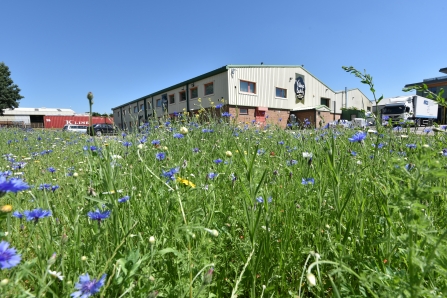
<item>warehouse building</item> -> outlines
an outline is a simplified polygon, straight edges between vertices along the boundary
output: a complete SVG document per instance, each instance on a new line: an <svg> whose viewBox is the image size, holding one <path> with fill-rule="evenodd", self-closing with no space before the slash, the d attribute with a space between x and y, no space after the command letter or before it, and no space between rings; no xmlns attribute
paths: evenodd
<svg viewBox="0 0 447 298"><path fill-rule="evenodd" d="M352 108L360 110L370 111L372 106L370 100L358 89L334 91L301 66L287 66L265 65L228 65L142 97L112 109L115 123L119 128L129 130L140 125L152 117L158 118L186 111L194 114L201 108L208 109L220 104L224 104L220 111L229 112L237 121L246 122L255 121L259 123L273 123L285 127L290 116L301 122L307 119L316 127L323 125L328 122L340 119L342 108Z"/></svg>
<svg viewBox="0 0 447 298"><path fill-rule="evenodd" d="M50 108L42 107L40 108L26 108L4 109L4 116L0 116L0 127L10 127L33 128L38 128L59 129L69 124L76 125L89 125L89 114L76 114L74 110L61 108ZM108 117L92 117L92 121L94 124L99 123L113 123L112 119Z"/></svg>

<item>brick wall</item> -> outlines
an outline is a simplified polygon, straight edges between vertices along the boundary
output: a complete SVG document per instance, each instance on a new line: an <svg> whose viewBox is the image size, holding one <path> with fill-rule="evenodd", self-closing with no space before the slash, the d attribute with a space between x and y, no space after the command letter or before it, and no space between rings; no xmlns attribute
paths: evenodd
<svg viewBox="0 0 447 298"><path fill-rule="evenodd" d="M270 109L265 112L266 118L264 123L277 125L283 128L286 127L290 112L288 110ZM239 113L238 117L237 122L246 122L250 123L254 120L256 120L256 107L242 107L248 109L248 114L244 115ZM233 116L237 115L235 107L229 106L229 113Z"/></svg>

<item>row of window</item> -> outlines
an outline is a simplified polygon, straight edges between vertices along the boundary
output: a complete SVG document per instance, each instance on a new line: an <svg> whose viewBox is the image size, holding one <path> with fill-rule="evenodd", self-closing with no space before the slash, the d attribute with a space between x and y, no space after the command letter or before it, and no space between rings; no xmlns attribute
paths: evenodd
<svg viewBox="0 0 447 298"><path fill-rule="evenodd" d="M256 84L255 82L246 81L240 80L240 91L246 93L255 94L257 93ZM162 107L164 102L165 105L170 104L175 104L176 101L175 94L165 94L161 96L163 97L156 100L156 107ZM214 94L214 84L215 83L211 82L204 85L204 96L209 96ZM287 89L276 87L276 94L275 92L277 98L287 98ZM189 89L190 94L190 99L194 99L198 98L198 87L193 87ZM179 102L186 101L186 91L181 91L178 94ZM144 110L144 106L145 105L141 104L139 109L137 105L134 108L134 114ZM123 109L123 115L126 115L126 111L127 110ZM131 112L131 106L128 109L129 115ZM120 116L118 111L118 117Z"/></svg>

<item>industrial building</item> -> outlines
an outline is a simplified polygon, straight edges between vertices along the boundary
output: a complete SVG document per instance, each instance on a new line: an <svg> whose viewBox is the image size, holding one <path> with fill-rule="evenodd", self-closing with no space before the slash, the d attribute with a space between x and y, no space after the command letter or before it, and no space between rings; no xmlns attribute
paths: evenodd
<svg viewBox="0 0 447 298"><path fill-rule="evenodd" d="M88 114L76 114L74 110L70 109L40 107L42 108L26 108L4 109L4 116L0 116L0 127L10 127L33 128L39 128L58 129L63 127L68 124L89 125L89 118ZM113 119L106 117L92 117L92 121L94 124L99 123L113 123Z"/></svg>
<svg viewBox="0 0 447 298"><path fill-rule="evenodd" d="M296 65L292 66L264 65L227 65L204 74L123 104L112 109L115 125L122 129L131 129L140 125L152 117L158 118L186 111L191 113L195 113L202 108L208 109L223 103L221 110L230 113L237 121L246 122L255 121L259 123L273 123L285 127L290 116L294 115L298 121L309 120L313 126L318 127L328 122L340 119L342 108L352 108L360 110L370 111L372 106L371 101L358 89L335 91L321 81L302 66Z"/></svg>

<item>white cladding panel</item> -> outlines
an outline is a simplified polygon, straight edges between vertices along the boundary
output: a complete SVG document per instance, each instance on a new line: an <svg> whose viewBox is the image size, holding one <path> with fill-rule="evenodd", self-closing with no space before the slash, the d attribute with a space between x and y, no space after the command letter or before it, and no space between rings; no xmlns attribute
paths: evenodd
<svg viewBox="0 0 447 298"><path fill-rule="evenodd" d="M3 115L5 116L0 116L0 121L9 122L22 122L26 125L28 125L31 123L30 120L30 116L26 116L10 115Z"/></svg>
<svg viewBox="0 0 447 298"><path fill-rule="evenodd" d="M330 104L335 98L335 92L304 69L300 67L264 67L266 68L257 67L251 68L236 68L228 70L230 97L230 104L241 106L260 106L279 109L285 109L290 110L312 108L321 104L321 98L329 99ZM305 85L305 96L303 101L296 99L295 90L295 83L297 75L303 76ZM241 91L241 81L246 81L256 83L256 92L253 94ZM276 96L276 88L286 89L287 98L281 98Z"/></svg>

